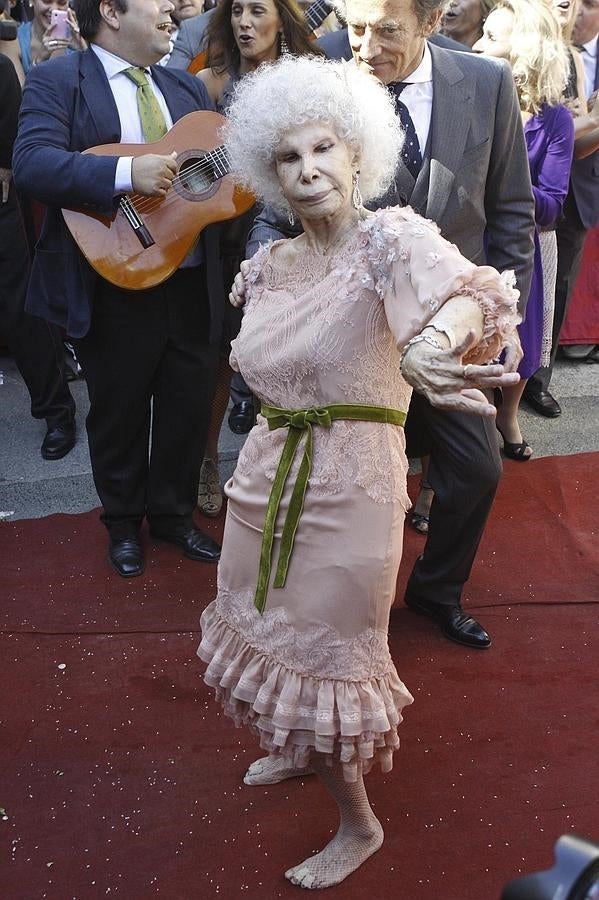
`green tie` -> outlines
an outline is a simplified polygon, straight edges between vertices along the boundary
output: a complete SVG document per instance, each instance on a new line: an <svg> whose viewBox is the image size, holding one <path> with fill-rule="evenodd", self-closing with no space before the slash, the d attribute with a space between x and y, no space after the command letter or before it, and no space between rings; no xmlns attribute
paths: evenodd
<svg viewBox="0 0 599 900"><path fill-rule="evenodd" d="M123 73L137 85L137 102L143 135L146 142L150 143L158 140L167 132L167 128L164 116L156 97L147 79L146 72L142 68L132 67L127 69Z"/></svg>

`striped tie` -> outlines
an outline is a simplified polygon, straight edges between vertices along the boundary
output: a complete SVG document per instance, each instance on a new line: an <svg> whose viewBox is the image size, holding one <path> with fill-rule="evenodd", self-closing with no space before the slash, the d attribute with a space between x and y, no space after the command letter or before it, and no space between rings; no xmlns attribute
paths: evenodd
<svg viewBox="0 0 599 900"><path fill-rule="evenodd" d="M166 121L155 95L148 81L145 71L141 68L131 67L122 72L137 85L137 104L144 138L147 143L159 140L167 131Z"/></svg>

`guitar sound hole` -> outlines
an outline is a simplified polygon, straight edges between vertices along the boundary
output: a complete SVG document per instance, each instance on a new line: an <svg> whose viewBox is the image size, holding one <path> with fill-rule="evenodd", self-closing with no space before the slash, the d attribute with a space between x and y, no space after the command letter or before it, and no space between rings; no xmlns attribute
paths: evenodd
<svg viewBox="0 0 599 900"><path fill-rule="evenodd" d="M189 192L199 194L206 192L211 188L216 178L212 164L208 157L192 157L185 160L181 165L179 169L179 177L182 187Z"/></svg>

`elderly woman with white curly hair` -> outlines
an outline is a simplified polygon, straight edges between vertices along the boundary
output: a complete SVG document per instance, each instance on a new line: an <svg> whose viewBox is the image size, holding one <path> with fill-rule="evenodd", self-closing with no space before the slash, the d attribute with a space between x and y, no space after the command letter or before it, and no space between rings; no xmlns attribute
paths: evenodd
<svg viewBox="0 0 599 900"><path fill-rule="evenodd" d="M251 260L246 275L246 307L240 335L233 343L231 361L262 401L262 412L240 455L236 471L226 487L229 500L216 598L202 614L199 656L208 664L205 677L230 717L255 729L279 777L313 770L338 804L341 827L325 849L285 872L288 879L304 888L324 888L342 881L381 846L384 833L367 800L362 776L376 763L390 771L402 708L414 700L399 678L388 649L387 630L401 553L403 521L408 505L403 422L412 392L402 373L413 357L439 370L436 404L488 416L496 412L483 393L470 386L483 373L481 364L496 357L518 322L512 279L489 267L475 267L439 235L437 228L408 209L365 210L363 201L381 196L392 180L402 140L392 98L379 82L344 63L288 57L240 81L228 115L227 148L239 180L270 204L301 220L303 235L263 246ZM518 380L498 365L483 370L498 386Z"/></svg>

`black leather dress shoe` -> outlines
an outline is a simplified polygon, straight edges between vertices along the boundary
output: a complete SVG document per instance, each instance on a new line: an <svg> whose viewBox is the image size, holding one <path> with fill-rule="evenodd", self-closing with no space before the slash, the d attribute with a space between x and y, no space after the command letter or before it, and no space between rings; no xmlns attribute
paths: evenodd
<svg viewBox="0 0 599 900"><path fill-rule="evenodd" d="M135 536L131 536L120 539L110 538L108 555L110 563L117 573L123 577L133 577L141 575L144 570L144 559L139 537Z"/></svg>
<svg viewBox="0 0 599 900"><path fill-rule="evenodd" d="M524 390L523 399L537 412L545 417L554 418L558 417L562 411L558 402L549 391L527 389Z"/></svg>
<svg viewBox="0 0 599 900"><path fill-rule="evenodd" d="M217 562L220 557L221 549L217 543L199 529L194 527L184 532L162 532L150 528L152 537L174 544L181 547L185 556L193 560L212 563Z"/></svg>
<svg viewBox="0 0 599 900"><path fill-rule="evenodd" d="M42 458L46 460L58 460L68 454L75 444L75 427L74 423L69 423L48 428L40 449Z"/></svg>
<svg viewBox="0 0 599 900"><path fill-rule="evenodd" d="M235 404L232 408L228 418L228 423L231 430L237 434L245 434L249 432L255 424L256 418L254 404L253 400L245 400Z"/></svg>
<svg viewBox="0 0 599 900"><path fill-rule="evenodd" d="M418 613L430 616L439 626L443 634L450 639L463 645L477 649L487 649L491 644L491 638L482 626L472 617L464 611L461 605L451 606L440 604L434 604L406 595L405 602L410 609Z"/></svg>

